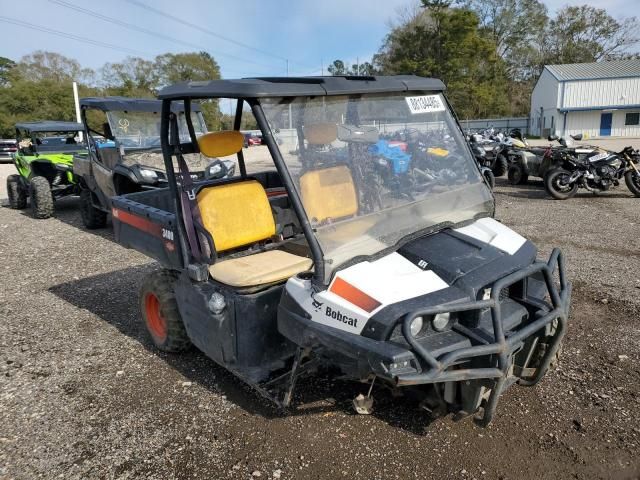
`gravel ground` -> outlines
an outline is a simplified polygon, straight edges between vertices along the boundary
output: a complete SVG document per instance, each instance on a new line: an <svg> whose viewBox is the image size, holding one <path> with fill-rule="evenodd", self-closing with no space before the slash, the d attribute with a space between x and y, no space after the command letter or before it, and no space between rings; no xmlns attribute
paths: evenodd
<svg viewBox="0 0 640 480"><path fill-rule="evenodd" d="M431 421L408 402L397 402L383 392L376 392L377 412L370 416L355 416L348 405L361 387L319 377L300 382L295 411L285 417L196 350L182 355L167 355L154 349L138 318L137 289L144 275L158 267L146 257L114 244L111 229L90 233L82 229L76 198L60 201L55 219L34 220L26 213L0 207L0 447L0 479L64 478L69 479L104 478L236 478L329 479L344 478L581 479L640 478L640 366L640 294L639 199L634 199L623 186L600 196L582 194L565 203L547 199L540 183L516 188L498 178L496 217L534 241L546 256L554 245L563 247L574 286L573 311L560 365L535 388L512 387L501 399L494 423L484 430L467 419L456 423L450 417ZM0 166L0 197L5 204L4 183L13 166Z"/></svg>

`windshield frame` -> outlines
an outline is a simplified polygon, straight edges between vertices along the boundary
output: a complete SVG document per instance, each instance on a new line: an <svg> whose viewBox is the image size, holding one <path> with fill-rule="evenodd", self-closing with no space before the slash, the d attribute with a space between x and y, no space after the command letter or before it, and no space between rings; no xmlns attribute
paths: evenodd
<svg viewBox="0 0 640 480"><path fill-rule="evenodd" d="M285 158L277 142L273 142L274 136L280 130L274 130L271 120L265 112L269 102L275 100L286 100L290 104L301 98L307 101L313 97L266 97L258 100L255 109L259 108L265 116L264 126L259 120L257 125L262 129L264 138L268 146L271 140L280 159L284 164L296 195L301 203L305 221L310 223L312 233L321 253L323 284L329 284L336 272L352 264L367 260L371 261L394 251L413 239L439 231L445 228L458 228L469 224L481 217L493 217L495 213L495 198L481 173L479 164L475 161L469 145L465 140L464 133L457 117L443 91L421 91L389 92L374 92L355 95L329 95L323 98L347 97L359 99L365 97L380 97L384 102L394 95L405 98L426 95L440 95L444 103L444 114L442 119L448 128L450 134L454 134L457 147L462 148L466 163L476 170L480 182L464 184L460 187L478 185L488 193L488 199L482 204L492 203L487 208L476 213L471 217L457 222L449 221L444 221L408 232L393 243L370 254L361 254L346 258L330 266L331 274L325 277L325 265L329 254L321 238L322 228L333 229L339 229L341 225L354 224L362 220L380 213L389 214L395 209L407 207L413 208L436 193L429 193L421 199L406 203L402 206L388 206L376 212L359 214L350 218L340 219L327 225L314 225L309 218L308 213L303 204L297 183L292 178L289 162ZM293 121L297 132L298 148L304 148L304 138L302 126L297 127ZM333 260L329 256L329 264ZM275 162L275 155L271 152ZM449 193L456 190L452 189Z"/></svg>
<svg viewBox="0 0 640 480"><path fill-rule="evenodd" d="M282 94L265 92L248 94L225 92L182 92L176 95L160 95L162 102L161 143L170 192L178 207L175 212L177 221L177 232L180 239L182 257L184 269L193 264L204 269L208 265L217 261L218 253L215 249L208 255L203 256L196 251L191 250L190 244L193 234L189 230L189 222L185 220L181 206L185 201L178 180L180 174L175 169L174 159L184 153L199 153L197 137L191 132L191 141L185 144L171 133L176 128L175 117L171 114L176 102L188 102L206 99L237 99L236 112L232 129L239 132L244 104L250 107L276 170L289 197L292 210L299 222L313 261L314 266L311 281L320 288L325 288L331 282L325 278L325 261L323 252L313 227L307 215L274 133L279 134L278 130L272 128L262 107L261 102L267 99L282 98L295 98L295 94L287 92ZM444 93L444 88L432 88L426 89L391 89L388 93L402 93L408 96L414 92L432 91L442 95L456 131L464 138L459 122ZM248 178L241 149L237 154L240 168L240 176L225 182L241 181ZM494 216L495 199L483 180L488 195L486 216ZM417 231L403 238L388 250L397 250L401 244L417 236L422 236L429 232ZM357 94L386 93L386 89L372 85L370 92L367 87L360 89ZM315 96L328 98L346 94L343 92L333 94L324 90ZM204 188L219 181L202 181L195 184L196 189ZM413 76L409 81L423 82L427 83L431 80ZM442 229L450 225L434 225L431 229ZM464 147L471 158L471 150L465 141ZM374 255L357 258L357 260L372 259ZM385 81L394 77L376 77ZM305 93L298 96L314 96ZM398 77L399 81L405 81L403 77ZM378 251L376 255L385 254ZM475 167L479 171L479 167L474 163Z"/></svg>

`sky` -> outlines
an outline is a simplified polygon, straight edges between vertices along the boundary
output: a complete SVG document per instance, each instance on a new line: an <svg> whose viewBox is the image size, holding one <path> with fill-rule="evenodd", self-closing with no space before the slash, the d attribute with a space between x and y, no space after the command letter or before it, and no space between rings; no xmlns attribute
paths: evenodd
<svg viewBox="0 0 640 480"><path fill-rule="evenodd" d="M85 67L97 69L108 62L118 62L129 56L138 56L150 59L161 53L206 50L215 57L225 78L273 75L315 75L326 72L327 63L339 58L351 63L367 60L378 50L389 28L389 22L398 17L398 11L415 4L418 0L179 0L113 0L100 2L81 0L0 0L0 27L3 34L0 43L0 55L16 60L36 50L54 51L77 60ZM564 5L588 4L605 9L616 18L628 16L637 9L640 0L544 0L551 13Z"/></svg>

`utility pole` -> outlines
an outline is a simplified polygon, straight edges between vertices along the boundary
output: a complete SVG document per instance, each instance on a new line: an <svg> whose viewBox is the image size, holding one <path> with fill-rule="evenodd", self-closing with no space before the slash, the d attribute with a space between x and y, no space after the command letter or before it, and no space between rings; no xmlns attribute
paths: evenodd
<svg viewBox="0 0 640 480"><path fill-rule="evenodd" d="M292 109L291 102L289 102L288 109L288 116L289 130L293 129L292 128ZM287 58L286 63L286 68L287 78L289 75L289 62Z"/></svg>
<svg viewBox="0 0 640 480"><path fill-rule="evenodd" d="M80 111L79 98L77 82L74 81L72 84L74 99L76 118L77 123L81 123L81 116ZM83 139L83 134L82 130L79 134L80 141L84 140Z"/></svg>
<svg viewBox="0 0 640 480"><path fill-rule="evenodd" d="M321 76L324 76L324 70L323 59L321 56Z"/></svg>

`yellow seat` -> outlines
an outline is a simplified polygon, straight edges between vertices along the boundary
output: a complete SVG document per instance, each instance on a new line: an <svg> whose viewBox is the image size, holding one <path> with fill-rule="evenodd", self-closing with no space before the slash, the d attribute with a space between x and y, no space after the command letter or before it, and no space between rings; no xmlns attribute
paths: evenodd
<svg viewBox="0 0 640 480"><path fill-rule="evenodd" d="M328 219L335 219L349 217L355 215L358 210L358 201L355 186L349 168L344 165L330 167L306 172L300 178L300 187L302 202L310 220L315 223L321 223Z"/></svg>
<svg viewBox="0 0 640 480"><path fill-rule="evenodd" d="M261 184L254 180L249 180L205 187L197 195L197 202L204 228L211 234L216 251L220 252L245 246L269 239L276 233L276 227L267 195ZM312 262L309 258L299 256L278 250L271 250L241 257L218 261L208 269L213 280L235 287L250 287L282 281L296 274L311 268Z"/></svg>
<svg viewBox="0 0 640 480"><path fill-rule="evenodd" d="M225 260L212 265L209 269L212 278L221 283L235 287L249 287L273 283L285 280L301 272L309 270L312 265L312 260L279 250L271 250L247 256Z"/></svg>

